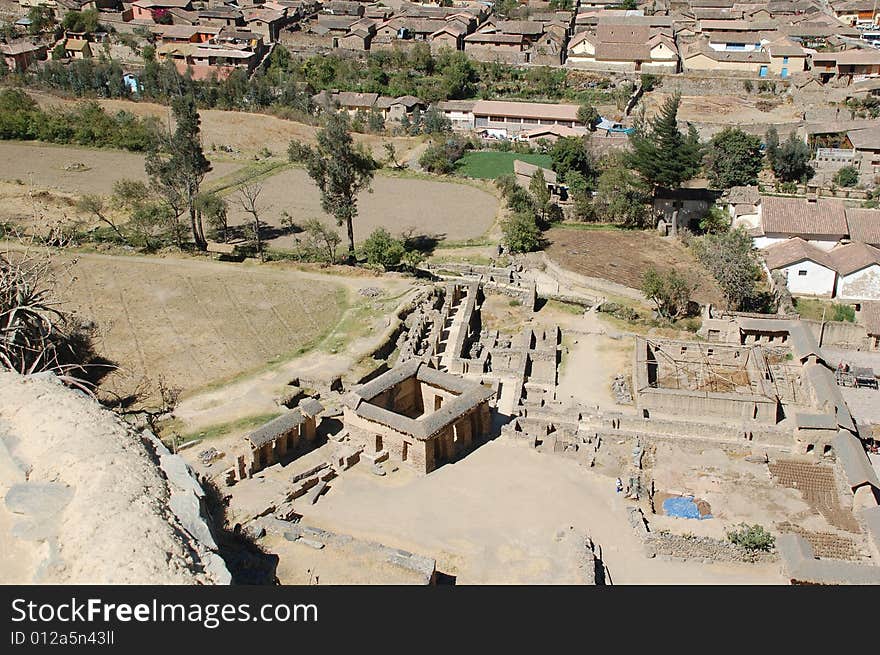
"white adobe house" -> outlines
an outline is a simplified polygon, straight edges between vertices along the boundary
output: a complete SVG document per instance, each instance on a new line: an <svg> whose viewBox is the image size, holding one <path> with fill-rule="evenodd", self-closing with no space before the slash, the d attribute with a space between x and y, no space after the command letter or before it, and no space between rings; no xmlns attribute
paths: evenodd
<svg viewBox="0 0 880 655"><path fill-rule="evenodd" d="M765 263L768 271L779 271L784 275L788 289L794 295L828 297L834 297L837 274L831 255L801 238L796 237L772 245L764 251Z"/></svg>
<svg viewBox="0 0 880 655"><path fill-rule="evenodd" d="M797 236L784 242L776 244L764 250L765 264L768 271L779 271L784 275L788 289L793 295L835 298L845 301L863 301L880 300L880 250L864 243L850 243L837 246L828 253Z"/></svg>
<svg viewBox="0 0 880 655"><path fill-rule="evenodd" d="M880 250L864 243L852 243L839 246L829 254L836 269L837 275L835 295L842 300L880 300Z"/></svg>

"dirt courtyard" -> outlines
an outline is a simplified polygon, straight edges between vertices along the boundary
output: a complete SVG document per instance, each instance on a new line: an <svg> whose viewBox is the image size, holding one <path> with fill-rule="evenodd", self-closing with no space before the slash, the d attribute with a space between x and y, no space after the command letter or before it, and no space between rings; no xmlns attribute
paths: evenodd
<svg viewBox="0 0 880 655"><path fill-rule="evenodd" d="M305 524L374 541L436 559L438 570L456 577L458 584L537 584L572 583L573 574L570 550L562 547L559 535L573 528L590 536L599 545L613 584L681 583L704 584L782 582L777 565L696 564L648 559L627 520L625 501L614 492L613 479L590 472L567 459L553 457L497 440L484 445L455 464L445 466L423 478L402 469L381 478L371 474L368 466L358 465L331 482L331 489L314 505L297 506Z"/></svg>
<svg viewBox="0 0 880 655"><path fill-rule="evenodd" d="M479 238L490 228L498 210L498 200L490 193L468 185L448 182L377 175L372 184L372 192L362 192L358 199L358 215L354 221L355 241L364 241L375 228L383 227L396 236L411 231L413 236L424 236L441 240L458 241ZM335 227L335 221L321 210L319 191L304 169L288 168L262 182L263 191L258 204L263 207L262 220L274 228L281 228L282 211L287 213L295 223L300 224L313 217ZM237 202L235 192L228 196L230 225L238 225L247 220L247 216ZM289 248L295 245L295 236L284 234L271 240L272 245L281 248ZM340 235L345 235L345 226L338 228Z"/></svg>
<svg viewBox="0 0 880 655"><path fill-rule="evenodd" d="M347 302L345 291L331 280L320 280L295 272L276 268L171 258L153 258L78 254L71 272L76 281L59 287L59 294L67 300L63 308L97 325L96 348L99 354L121 366L102 383L102 388L122 394L131 393L146 377L155 383L160 378L186 392L274 362L311 345L337 323Z"/></svg>
<svg viewBox="0 0 880 655"><path fill-rule="evenodd" d="M698 286L693 296L700 303L721 303L720 291L711 276L682 245L648 231L604 230L582 230L566 228L553 228L544 235L550 244L546 250L550 259L567 269L588 277L601 278L635 289L640 288L643 275L651 266L663 271L673 267Z"/></svg>
<svg viewBox="0 0 880 655"><path fill-rule="evenodd" d="M93 149L71 146L61 146L49 144L2 141L0 145L0 179L13 182L19 181L30 187L55 189L80 195L89 194L108 195L112 193L114 182L125 178L146 181L143 154L123 151ZM239 163L224 161L212 161L213 169L206 179L211 180L227 175L240 167Z"/></svg>

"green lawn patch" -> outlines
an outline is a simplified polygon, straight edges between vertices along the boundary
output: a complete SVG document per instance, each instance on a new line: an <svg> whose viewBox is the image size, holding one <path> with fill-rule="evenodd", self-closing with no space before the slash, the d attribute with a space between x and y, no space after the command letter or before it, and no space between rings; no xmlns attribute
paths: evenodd
<svg viewBox="0 0 880 655"><path fill-rule="evenodd" d="M456 173L465 177L480 179L494 179L507 174L512 174L515 159L546 168L551 168L552 159L549 155L539 154L520 154L512 152L490 151L468 151L456 166Z"/></svg>
<svg viewBox="0 0 880 655"><path fill-rule="evenodd" d="M855 322L855 311L852 306L819 299L796 298L794 299L796 311L805 319L833 321L842 322Z"/></svg>

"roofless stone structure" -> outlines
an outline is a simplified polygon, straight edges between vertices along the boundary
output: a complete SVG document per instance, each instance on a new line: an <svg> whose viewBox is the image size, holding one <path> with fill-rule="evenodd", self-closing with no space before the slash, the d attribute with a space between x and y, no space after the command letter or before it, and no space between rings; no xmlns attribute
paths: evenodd
<svg viewBox="0 0 880 655"><path fill-rule="evenodd" d="M446 463L458 460L489 435L491 424L489 401L494 394L492 390L458 376L436 370L419 360L410 360L367 383L357 390L347 394L344 399L344 422L353 440L363 442L367 452L384 453L421 473L427 474Z"/></svg>

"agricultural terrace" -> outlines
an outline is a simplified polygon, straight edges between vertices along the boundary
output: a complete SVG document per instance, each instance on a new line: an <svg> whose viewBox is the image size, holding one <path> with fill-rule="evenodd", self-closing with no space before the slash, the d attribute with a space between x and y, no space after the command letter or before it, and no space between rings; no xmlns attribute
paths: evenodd
<svg viewBox="0 0 880 655"><path fill-rule="evenodd" d="M159 379L186 392L274 363L315 346L338 322L347 304L346 289L331 281L266 265L258 267L181 259L78 254L72 271L75 281L58 290L67 301L64 307L83 321L93 321L97 327L95 346L98 353L120 367L102 382L102 390L123 395L132 393L148 381L155 385Z"/></svg>
<svg viewBox="0 0 880 655"><path fill-rule="evenodd" d="M494 179L514 172L514 161L518 160L546 168L551 168L552 160L549 155L537 154L520 154L512 152L490 151L468 151L456 166L456 171L460 176L479 179Z"/></svg>
<svg viewBox="0 0 880 655"><path fill-rule="evenodd" d="M486 191L461 183L377 174L372 182L372 192L362 192L358 199L358 214L354 222L355 240L361 242L374 230L382 226L395 235L407 233L438 240L461 241L480 238L488 231L495 219L499 204L497 198ZM284 229L281 222L285 211L296 224L314 216L335 227L335 222L321 210L320 192L304 169L287 168L261 182L263 190L258 203L262 209L260 220L269 226L268 241L275 248L289 248L295 245L296 235ZM237 203L234 192L229 197L229 223L236 226L251 219ZM345 226L337 228L344 237Z"/></svg>
<svg viewBox="0 0 880 655"><path fill-rule="evenodd" d="M91 194L108 195L112 193L114 183L121 179L147 180L144 168L144 155L124 151L44 144L45 143L0 141L0 180L18 182L31 187L55 189L80 195ZM238 163L212 160L213 169L207 177L208 182L226 176L242 166Z"/></svg>
<svg viewBox="0 0 880 655"><path fill-rule="evenodd" d="M544 234L549 244L546 250L548 256L562 267L588 277L601 278L636 289L640 289L642 277L647 270L652 267L660 271L674 268L697 286L693 299L703 303L721 303L721 294L711 275L682 244L659 237L655 232L606 229L577 229L569 227L555 227Z"/></svg>

